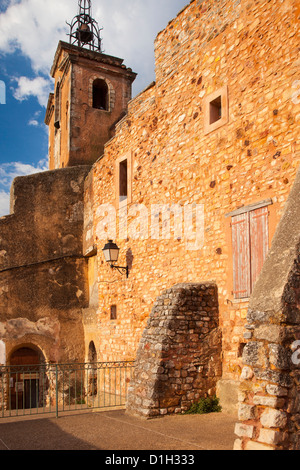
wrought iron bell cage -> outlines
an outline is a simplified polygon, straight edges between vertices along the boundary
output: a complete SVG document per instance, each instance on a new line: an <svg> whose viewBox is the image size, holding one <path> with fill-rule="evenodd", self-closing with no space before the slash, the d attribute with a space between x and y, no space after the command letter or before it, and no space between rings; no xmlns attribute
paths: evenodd
<svg viewBox="0 0 300 470"><path fill-rule="evenodd" d="M92 18L91 5L91 0L78 0L79 13L73 19L71 23L67 23L70 27L70 33L68 34L70 38L70 44L79 46L80 47L86 47L93 51L102 52L102 40L100 34L101 29L99 29L98 23Z"/></svg>

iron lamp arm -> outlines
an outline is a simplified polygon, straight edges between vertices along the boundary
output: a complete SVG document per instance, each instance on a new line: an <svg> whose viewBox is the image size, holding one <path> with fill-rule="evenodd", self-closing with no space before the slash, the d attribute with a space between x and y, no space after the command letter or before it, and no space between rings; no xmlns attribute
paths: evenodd
<svg viewBox="0 0 300 470"><path fill-rule="evenodd" d="M113 269L117 269L120 274L124 274L125 272L127 279L129 275L129 270L128 266L124 267L115 265L112 263L111 262L110 267Z"/></svg>

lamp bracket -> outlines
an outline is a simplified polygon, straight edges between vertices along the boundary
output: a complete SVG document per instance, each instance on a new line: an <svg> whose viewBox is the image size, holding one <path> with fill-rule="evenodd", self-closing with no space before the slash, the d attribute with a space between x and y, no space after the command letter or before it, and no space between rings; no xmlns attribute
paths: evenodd
<svg viewBox="0 0 300 470"><path fill-rule="evenodd" d="M117 266L111 263L110 265L112 269L117 269L120 274L124 274L125 272L127 279L129 275L129 270L128 266L125 267Z"/></svg>

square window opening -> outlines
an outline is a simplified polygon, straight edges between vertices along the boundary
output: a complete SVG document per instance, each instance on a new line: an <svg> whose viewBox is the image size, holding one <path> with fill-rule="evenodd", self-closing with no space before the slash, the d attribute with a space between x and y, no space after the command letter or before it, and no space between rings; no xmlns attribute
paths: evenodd
<svg viewBox="0 0 300 470"><path fill-rule="evenodd" d="M225 86L210 94L205 97L203 102L204 110L204 133L205 135L218 129L228 123L229 119L229 107L228 92L228 88L229 87Z"/></svg>
<svg viewBox="0 0 300 470"><path fill-rule="evenodd" d="M116 305L112 305L110 308L110 319L112 320L116 320L117 318L117 307Z"/></svg>

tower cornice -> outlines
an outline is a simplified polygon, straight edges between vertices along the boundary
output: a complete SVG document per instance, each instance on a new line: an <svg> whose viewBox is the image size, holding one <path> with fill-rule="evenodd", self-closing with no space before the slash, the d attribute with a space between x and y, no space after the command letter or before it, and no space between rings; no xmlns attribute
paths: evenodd
<svg viewBox="0 0 300 470"><path fill-rule="evenodd" d="M78 46L69 44L69 43L63 41L59 41L50 73L54 79L55 72L60 65L59 61L62 51L64 51L68 54L70 62L75 62L79 58L85 58L92 61L119 68L117 69L123 69L126 74L132 74L132 80L134 80L137 74L133 72L131 68L128 68L123 64L124 60L120 58L104 54L100 52L88 50Z"/></svg>

